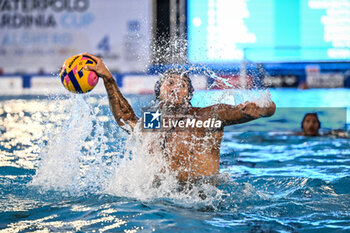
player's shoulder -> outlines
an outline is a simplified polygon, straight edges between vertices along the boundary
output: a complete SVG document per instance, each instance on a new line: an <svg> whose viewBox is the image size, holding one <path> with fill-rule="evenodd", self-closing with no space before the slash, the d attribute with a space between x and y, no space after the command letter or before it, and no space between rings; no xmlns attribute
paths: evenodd
<svg viewBox="0 0 350 233"><path fill-rule="evenodd" d="M199 115L209 112L211 110L207 107L191 107L189 111L187 112L190 114L198 114L196 115L200 114Z"/></svg>
<svg viewBox="0 0 350 233"><path fill-rule="evenodd" d="M236 106L225 104L214 104L216 105L212 105L204 107L191 107L193 108L193 112L201 113L203 114L208 113L212 113L223 110L228 110L233 108Z"/></svg>

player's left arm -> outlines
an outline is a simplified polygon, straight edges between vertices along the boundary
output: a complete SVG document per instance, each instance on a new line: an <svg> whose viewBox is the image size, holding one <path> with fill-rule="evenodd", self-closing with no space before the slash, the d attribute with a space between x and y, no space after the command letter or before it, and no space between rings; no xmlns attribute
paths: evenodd
<svg viewBox="0 0 350 233"><path fill-rule="evenodd" d="M206 107L200 110L202 117L207 118L214 118L218 120L222 121L223 126L243 123L251 121L257 119L261 117L268 117L273 115L275 111L276 107L275 103L271 100L266 107L261 107L253 102L246 102L235 106L226 104L219 104Z"/></svg>

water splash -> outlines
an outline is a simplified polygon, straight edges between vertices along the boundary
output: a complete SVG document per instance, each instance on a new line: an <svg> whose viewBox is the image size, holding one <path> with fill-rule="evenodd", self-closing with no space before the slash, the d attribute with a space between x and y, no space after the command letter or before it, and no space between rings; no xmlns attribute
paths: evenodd
<svg viewBox="0 0 350 233"><path fill-rule="evenodd" d="M127 139L125 156L117 160L114 165L114 173L110 180L105 188L106 192L113 195L130 197L145 201L159 200L160 199L170 201L174 203L189 207L209 206L213 207L213 203L222 199L223 192L213 185L203 183L195 184L178 184L177 173L173 171L169 168L169 163L161 151L154 151L154 143L160 140L162 132L143 133L145 132L135 130L133 135Z"/></svg>
<svg viewBox="0 0 350 233"><path fill-rule="evenodd" d="M82 101L80 96L76 96L67 106L71 106L72 108L67 119L64 122L62 126L55 129L55 132L51 132L49 138L48 145L44 147L41 153L41 164L31 183L33 185L39 185L46 189L71 190L75 190L78 188L80 172L79 159L82 155L82 149L86 138L90 135L92 128L92 122L89 113L89 107L86 102Z"/></svg>
<svg viewBox="0 0 350 233"><path fill-rule="evenodd" d="M196 98L191 102L195 106L203 107L210 105L224 103L224 104L237 105L247 101L256 103L260 107L266 107L270 105L271 101L271 95L269 90L261 85L259 80L261 79L262 72L253 65L246 73L246 77L241 77L242 74L239 71L235 72L231 72L227 75L220 75L215 72L209 67L202 65L200 67L196 66L192 66L188 68L189 72L193 74L204 75L209 80L208 88L199 93L200 98ZM251 80L249 86L242 85L242 80L247 78L248 74ZM195 77L191 82L196 82ZM231 81L235 79L237 81Z"/></svg>
<svg viewBox="0 0 350 233"><path fill-rule="evenodd" d="M160 135L153 133L146 135L140 130L135 130L133 134L128 137L125 132L119 131L116 136L120 141L107 137L108 130L99 120L99 114L104 115L103 111L98 111L105 106L92 107L87 101L89 97L75 96L62 103L61 110L67 113L61 125L58 124L54 132L50 132L48 143L42 147L40 164L29 185L38 187L44 191L54 190L61 191L70 195L99 194L107 194L131 198L146 201L164 199L187 207L192 206L212 206L220 200L223 192L216 187L209 184L187 185L179 185L175 172L168 168L168 162L161 151L150 151L151 147ZM110 142L117 143L116 150L110 153ZM53 118L58 117L55 111Z"/></svg>

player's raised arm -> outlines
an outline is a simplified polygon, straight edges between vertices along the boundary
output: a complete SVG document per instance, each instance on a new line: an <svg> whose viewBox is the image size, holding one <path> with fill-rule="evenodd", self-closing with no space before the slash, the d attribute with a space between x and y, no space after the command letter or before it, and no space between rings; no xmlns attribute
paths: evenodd
<svg viewBox="0 0 350 233"><path fill-rule="evenodd" d="M86 52L84 55L89 56L96 61L96 66L86 66L85 69L95 71L97 75L103 79L106 90L108 95L110 107L115 118L118 124L125 130L130 133L129 127L127 125L131 127L131 130L133 130L136 124L138 119L133 110L131 106L122 94L119 89L113 76L104 63L103 63L102 59Z"/></svg>
<svg viewBox="0 0 350 233"><path fill-rule="evenodd" d="M276 107L274 102L271 101L268 106L264 107L260 107L252 102L247 102L240 104L236 106L225 104L220 104L214 105L207 107L201 109L202 114L201 115L205 118L211 118L213 117L218 120L222 120L223 126L244 123L262 117L268 117L273 115Z"/></svg>

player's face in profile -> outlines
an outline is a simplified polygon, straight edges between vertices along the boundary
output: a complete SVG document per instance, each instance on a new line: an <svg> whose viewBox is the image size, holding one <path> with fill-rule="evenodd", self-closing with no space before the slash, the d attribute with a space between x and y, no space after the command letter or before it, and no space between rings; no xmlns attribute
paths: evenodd
<svg viewBox="0 0 350 233"><path fill-rule="evenodd" d="M170 105L174 105L177 106L183 104L187 101L189 93L188 87L186 81L179 75L169 75L162 84L160 88L160 92L159 99Z"/></svg>
<svg viewBox="0 0 350 233"><path fill-rule="evenodd" d="M316 116L312 115L307 115L303 123L303 128L305 135L317 135L320 126Z"/></svg>

